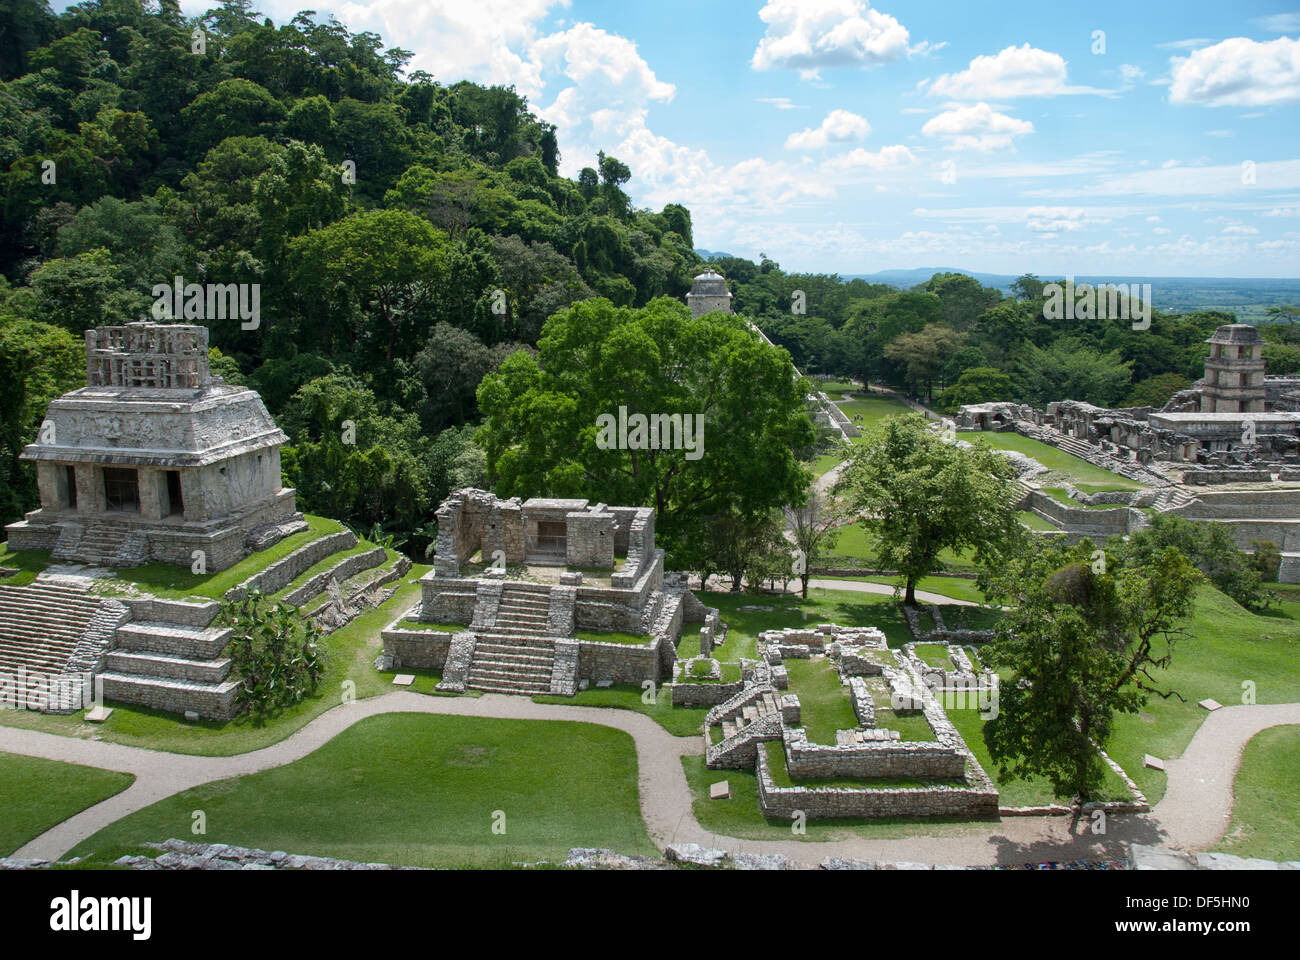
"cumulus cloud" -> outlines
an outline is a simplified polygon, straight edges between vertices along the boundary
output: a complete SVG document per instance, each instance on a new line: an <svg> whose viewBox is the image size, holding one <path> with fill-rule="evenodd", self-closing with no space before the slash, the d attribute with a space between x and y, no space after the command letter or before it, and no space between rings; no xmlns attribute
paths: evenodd
<svg viewBox="0 0 1300 960"><path fill-rule="evenodd" d="M751 59L754 70L798 69L806 79L814 79L819 69L831 67L866 67L897 60L909 54L909 32L895 17L872 9L862 0L770 0L758 14L767 27Z"/></svg>
<svg viewBox="0 0 1300 960"><path fill-rule="evenodd" d="M985 151L1012 147L1014 138L1034 132L1033 123L994 111L985 101L973 105L956 107L932 118L923 125L922 135L940 138L946 141L945 148L955 150L970 149Z"/></svg>
<svg viewBox="0 0 1300 960"><path fill-rule="evenodd" d="M1300 40L1282 37L1266 42L1257 42L1244 37L1235 37L1196 51L1186 58L1171 58L1172 81L1170 87L1170 103L1215 106L1261 106L1300 101Z"/></svg>
<svg viewBox="0 0 1300 960"><path fill-rule="evenodd" d="M1084 209L1058 206L1040 206L1027 209L1025 225L1028 229L1036 232L1056 234L1063 232L1074 232L1084 229L1087 225L1110 222L1108 218L1091 216Z"/></svg>
<svg viewBox="0 0 1300 960"><path fill-rule="evenodd" d="M844 143L865 138L870 132L870 125L864 117L842 109L834 109L826 116L820 126L790 134L784 143L787 150L814 150L823 148L833 143Z"/></svg>
<svg viewBox="0 0 1300 960"><path fill-rule="evenodd" d="M878 151L873 152L860 147L826 161L825 166L830 169L843 171L857 169L881 170L908 166L916 162L916 158L906 145L893 145L883 147Z"/></svg>
<svg viewBox="0 0 1300 960"><path fill-rule="evenodd" d="M1044 97L1082 93L1108 93L1091 87L1072 86L1067 83L1067 63L1059 54L1032 47L1026 43L1020 47L1010 46L993 55L980 55L973 59L966 70L940 76L929 85L928 93L960 100L990 100L1026 97Z"/></svg>

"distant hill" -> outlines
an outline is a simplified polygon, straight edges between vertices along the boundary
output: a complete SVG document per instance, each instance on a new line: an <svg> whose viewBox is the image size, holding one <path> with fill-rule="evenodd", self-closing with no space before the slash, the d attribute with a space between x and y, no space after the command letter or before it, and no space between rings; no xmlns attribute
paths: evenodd
<svg viewBox="0 0 1300 960"><path fill-rule="evenodd" d="M696 248L695 253L702 258L706 260L717 258L726 258L736 256L730 253L718 251L711 251L701 248Z"/></svg>
<svg viewBox="0 0 1300 960"><path fill-rule="evenodd" d="M1219 310L1234 313L1239 321L1256 323L1268 320L1267 307L1285 304L1300 304L1300 279L1270 278L1210 278L1077 275L1074 282L1098 284L1102 283L1151 284L1154 308L1167 313ZM871 274L845 275L845 279L860 278L872 283L885 283L905 290L924 283L937 273L952 272L969 275L985 285L995 287L1008 295L1015 276L976 272L955 268L938 267L886 270ZM1062 279L1049 274L1039 274L1042 280Z"/></svg>

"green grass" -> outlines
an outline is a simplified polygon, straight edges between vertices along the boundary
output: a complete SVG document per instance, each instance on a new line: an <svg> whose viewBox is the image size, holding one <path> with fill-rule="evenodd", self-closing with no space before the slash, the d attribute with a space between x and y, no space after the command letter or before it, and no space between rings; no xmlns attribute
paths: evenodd
<svg viewBox="0 0 1300 960"><path fill-rule="evenodd" d="M963 600L974 603L983 603L984 597L972 578L953 576L933 576L922 578L917 585L918 590L943 596L957 600ZM897 588L901 597L904 584L903 577L869 576L856 577L842 576L820 576L816 579L853 581L886 585Z"/></svg>
<svg viewBox="0 0 1300 960"><path fill-rule="evenodd" d="M230 756L264 747L283 739L329 709L342 704L346 695L358 699L390 692L392 674L381 675L372 666L381 646L380 631L417 600L421 589L416 581L430 567L416 564L393 597L379 607L367 611L323 640L330 661L317 693L277 715L260 728L244 716L225 724L208 721L185 722L173 714L113 702L114 713L105 723L93 726L83 723L80 714L65 716L45 715L27 711L0 711L0 723L172 752L210 756Z"/></svg>
<svg viewBox="0 0 1300 960"><path fill-rule="evenodd" d="M558 704L625 709L644 714L657 722L669 733L679 737L698 736L701 732L707 708L672 708L669 691L660 686L655 688L654 702L649 704L643 702L643 689L639 686L616 684L608 688L600 689L593 686L570 697L543 695L534 696L532 701L539 703Z"/></svg>
<svg viewBox="0 0 1300 960"><path fill-rule="evenodd" d="M644 645L649 643L652 638L646 635L639 635L613 631L578 631L574 633L574 637L580 640L628 645Z"/></svg>
<svg viewBox="0 0 1300 960"><path fill-rule="evenodd" d="M1300 775L1300 726L1273 726L1255 735L1247 745L1234 784L1234 804L1230 828L1214 850L1239 856L1281 861L1300 860L1300 798L1295 790Z"/></svg>
<svg viewBox="0 0 1300 960"><path fill-rule="evenodd" d="M1047 494L1060 503L1068 507L1078 509L1102 510L1121 509L1127 509L1126 505L1116 504L1097 504L1091 505L1083 503L1070 497L1064 488L1053 487L1051 488L1041 488L1041 492Z"/></svg>
<svg viewBox="0 0 1300 960"><path fill-rule="evenodd" d="M1300 702L1300 623L1253 614L1210 586L1198 588L1194 613L1187 626L1190 637L1176 644L1170 669L1152 673L1162 690L1174 690L1185 699L1152 697L1138 713L1117 716L1111 742L1104 745L1108 753L1127 771L1154 805L1165 793L1166 774L1142 766L1142 756L1147 753L1166 759L1180 756L1207 713L1196 704L1207 697L1227 705L1242 702L1244 681L1252 682L1257 703Z"/></svg>
<svg viewBox="0 0 1300 960"><path fill-rule="evenodd" d="M1032 457L1049 470L1061 475L1075 484L1100 484L1111 490L1140 489L1141 485L1124 477L1099 468L1059 449L1013 432L1000 433L977 431L961 433L960 439L972 441L983 439L992 448L1018 451Z"/></svg>
<svg viewBox="0 0 1300 960"><path fill-rule="evenodd" d="M337 521L305 514L309 529L285 538L267 549L253 553L226 570L211 574L195 574L185 567L153 562L122 572L118 579L103 581L96 587L104 592L120 592L123 587L134 586L157 597L171 599L194 597L221 599L226 592L295 550L320 537L342 531L344 526Z"/></svg>
<svg viewBox="0 0 1300 960"><path fill-rule="evenodd" d="M878 569L879 561L878 553L873 549L864 524L857 522L840 529L835 545L827 551L827 556L817 562L817 567L863 567L869 569ZM945 548L937 555L943 570L960 573L975 573L974 550L958 553Z"/></svg>
<svg viewBox="0 0 1300 960"><path fill-rule="evenodd" d="M856 728L859 724L852 707L847 688L841 684L838 672L830 661L823 656L807 660L790 659L785 662L789 677L789 692L798 695L801 708L801 723L810 742L829 745L836 744L836 730Z"/></svg>
<svg viewBox="0 0 1300 960"><path fill-rule="evenodd" d="M835 404L852 420L856 415L862 415L865 422L858 425L860 429L864 426L868 427L888 417L906 414L912 411L902 402L892 397L886 396L868 395L858 391L853 393L854 399ZM826 391L834 401L839 397Z"/></svg>
<svg viewBox="0 0 1300 960"><path fill-rule="evenodd" d="M934 786L966 787L964 779L878 778L827 778L823 779L793 778L789 775L783 745L778 741L767 741L763 745L773 783L779 787L837 788L882 790L887 789L917 789Z"/></svg>
<svg viewBox="0 0 1300 960"><path fill-rule="evenodd" d="M356 860L443 867L501 867L520 860L563 859L571 846L606 847L630 854L656 855L640 814L635 743L628 733L594 724L397 714L364 719L308 756L279 768L191 789L121 819L79 845L72 855L88 856L127 845L176 837L190 839L191 812L199 808L206 813L207 841ZM498 810L504 813L505 834L493 832Z"/></svg>
<svg viewBox="0 0 1300 960"><path fill-rule="evenodd" d="M7 542L0 543L0 567L13 568L18 572L0 578L0 583L12 586L27 585L34 581L37 575L51 563L50 553L43 551L13 551L9 549Z"/></svg>
<svg viewBox="0 0 1300 960"><path fill-rule="evenodd" d="M0 853L0 857L9 856L28 842L72 816L129 787L135 779L131 774L0 752Z"/></svg>
<svg viewBox="0 0 1300 960"><path fill-rule="evenodd" d="M954 666L948 653L946 644L936 643L918 643L914 648L916 655L924 662L932 666L947 670L953 670Z"/></svg>
<svg viewBox="0 0 1300 960"><path fill-rule="evenodd" d="M999 791L1001 805L1010 807L1035 806L1069 802L1069 798L1062 799L1054 796L1050 782L1044 778L1017 779L1000 777L997 767L993 762L984 738L985 719L977 709L947 710L949 718L989 777L993 779ZM1101 791L1101 799L1130 800L1131 796L1118 776L1107 767ZM1126 771L1132 776L1133 771L1126 767Z"/></svg>
<svg viewBox="0 0 1300 960"><path fill-rule="evenodd" d="M452 633L463 631L468 627L464 624L419 621L404 619L396 623L396 629Z"/></svg>
<svg viewBox="0 0 1300 960"><path fill-rule="evenodd" d="M726 643L714 650L715 659L730 661L756 658L756 637L761 631L789 627L808 628L825 621L846 626L875 626L885 633L890 647L896 649L913 639L899 605L889 596L850 591L813 588L806 601L795 595L774 596L703 591L696 591L696 595L708 606L718 608L722 618L730 626ZM963 617L971 628L980 629L991 625L1001 616L997 611L957 605L939 605L948 626L957 626ZM769 606L771 611L742 612L739 608L748 605Z"/></svg>
<svg viewBox="0 0 1300 960"><path fill-rule="evenodd" d="M690 659L700 654L699 636L704 624L695 625L684 624L681 633L677 646L677 658L682 659Z"/></svg>
<svg viewBox="0 0 1300 960"><path fill-rule="evenodd" d="M907 742L934 742L937 738L928 722L920 712L897 713L891 705L892 699L888 683L883 676L871 676L863 679L873 699L876 727L897 731L900 735L900 740Z"/></svg>
<svg viewBox="0 0 1300 960"><path fill-rule="evenodd" d="M1026 510L1017 512L1017 516L1023 525L1032 530L1047 531L1060 531L1059 527L1031 511Z"/></svg>

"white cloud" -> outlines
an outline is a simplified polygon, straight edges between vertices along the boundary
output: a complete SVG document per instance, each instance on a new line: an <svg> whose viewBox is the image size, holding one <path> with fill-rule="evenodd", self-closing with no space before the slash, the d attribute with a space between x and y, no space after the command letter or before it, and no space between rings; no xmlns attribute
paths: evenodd
<svg viewBox="0 0 1300 960"><path fill-rule="evenodd" d="M816 79L818 70L831 67L866 67L897 60L909 54L908 30L894 17L869 8L863 0L770 0L758 13L767 28L751 59L754 70L795 69L803 71L804 79Z"/></svg>
<svg viewBox="0 0 1300 960"><path fill-rule="evenodd" d="M1040 206L1027 209L1025 224L1028 229L1037 232L1047 232L1055 234L1062 232L1073 232L1081 230L1089 225L1109 222L1109 218L1091 216L1082 208Z"/></svg>
<svg viewBox="0 0 1300 960"><path fill-rule="evenodd" d="M834 109L826 116L820 126L790 134L785 142L785 148L791 150L814 150L823 148L833 143L843 143L863 139L869 134L871 127L864 117L843 109Z"/></svg>
<svg viewBox="0 0 1300 960"><path fill-rule="evenodd" d="M1251 235L1258 234L1259 230L1255 227L1240 225L1230 225L1223 228L1222 233L1232 235Z"/></svg>
<svg viewBox="0 0 1300 960"><path fill-rule="evenodd" d="M789 97L769 97L767 98L756 98L756 102L769 104L779 110L806 109L803 106L794 104Z"/></svg>
<svg viewBox="0 0 1300 960"><path fill-rule="evenodd" d="M1261 106L1300 100L1300 40L1282 37L1266 42L1257 42L1244 37L1235 37L1196 51L1187 58L1171 58L1172 82L1170 89L1170 103L1211 106Z"/></svg>
<svg viewBox="0 0 1300 960"><path fill-rule="evenodd" d="M1176 41L1172 41L1156 44L1157 49L1189 49L1204 46L1215 41L1211 38L1190 38Z"/></svg>
<svg viewBox="0 0 1300 960"><path fill-rule="evenodd" d="M826 167L835 170L847 170L860 169L881 170L906 166L916 163L916 159L908 147L901 145L884 146L878 151L872 152L862 148L857 148L849 152L830 159L825 162Z"/></svg>
<svg viewBox="0 0 1300 960"><path fill-rule="evenodd" d="M930 84L928 93L962 100L981 100L1052 96L1082 93L1106 94L1110 92L1092 88L1067 85L1067 62L1058 54L1032 47L1027 43L1020 47L1010 46L993 55L980 55L973 59L966 70L940 76Z"/></svg>
<svg viewBox="0 0 1300 960"><path fill-rule="evenodd" d="M1300 207L1276 207L1261 214L1262 216L1271 217L1293 217L1300 216Z"/></svg>
<svg viewBox="0 0 1300 960"><path fill-rule="evenodd" d="M923 135L940 138L946 141L946 148L955 150L970 149L986 151L1013 146L1013 138L1034 132L1033 123L994 111L985 101L973 105L956 107L932 118L924 124L921 131Z"/></svg>

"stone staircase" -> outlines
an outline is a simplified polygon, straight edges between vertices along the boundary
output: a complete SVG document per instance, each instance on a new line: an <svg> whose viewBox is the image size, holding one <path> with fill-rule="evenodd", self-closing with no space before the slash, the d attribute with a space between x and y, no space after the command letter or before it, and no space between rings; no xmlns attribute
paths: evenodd
<svg viewBox="0 0 1300 960"><path fill-rule="evenodd" d="M552 689L552 679L556 664L556 640L540 636L524 636L519 634L490 631L477 633L472 661L465 686L489 692L522 695L549 694Z"/></svg>
<svg viewBox="0 0 1300 960"><path fill-rule="evenodd" d="M1158 512L1163 512L1183 507L1197 499L1197 495L1183 487L1170 487L1159 490L1151 506Z"/></svg>
<svg viewBox="0 0 1300 960"><path fill-rule="evenodd" d="M783 723L777 694L771 687L756 685L746 688L710 711L706 719L705 732L705 747L706 763L709 768L743 769L753 766L757 759L758 743L781 739ZM714 726L721 726L722 740L714 744L708 732Z"/></svg>
<svg viewBox="0 0 1300 960"><path fill-rule="evenodd" d="M495 632L522 636L533 635L545 635L548 631L551 589L548 585L517 582L506 582L503 587L492 628Z"/></svg>
<svg viewBox="0 0 1300 960"><path fill-rule="evenodd" d="M148 538L124 525L108 522L92 523L83 529L71 524L64 527L52 552L53 559L114 567L125 567L138 566L148 559Z"/></svg>
<svg viewBox="0 0 1300 960"><path fill-rule="evenodd" d="M23 668L30 672L52 675L62 672L102 605L102 600L77 587L39 580L27 586L0 586L0 672L11 673Z"/></svg>
<svg viewBox="0 0 1300 960"><path fill-rule="evenodd" d="M105 657L101 678L105 699L176 713L193 712L203 719L225 721L233 717L238 683L230 678L233 662L222 654L233 632L230 628L211 626L219 607L214 603L209 610L190 618L193 622L177 622L178 618L127 622L117 629L114 648Z"/></svg>

